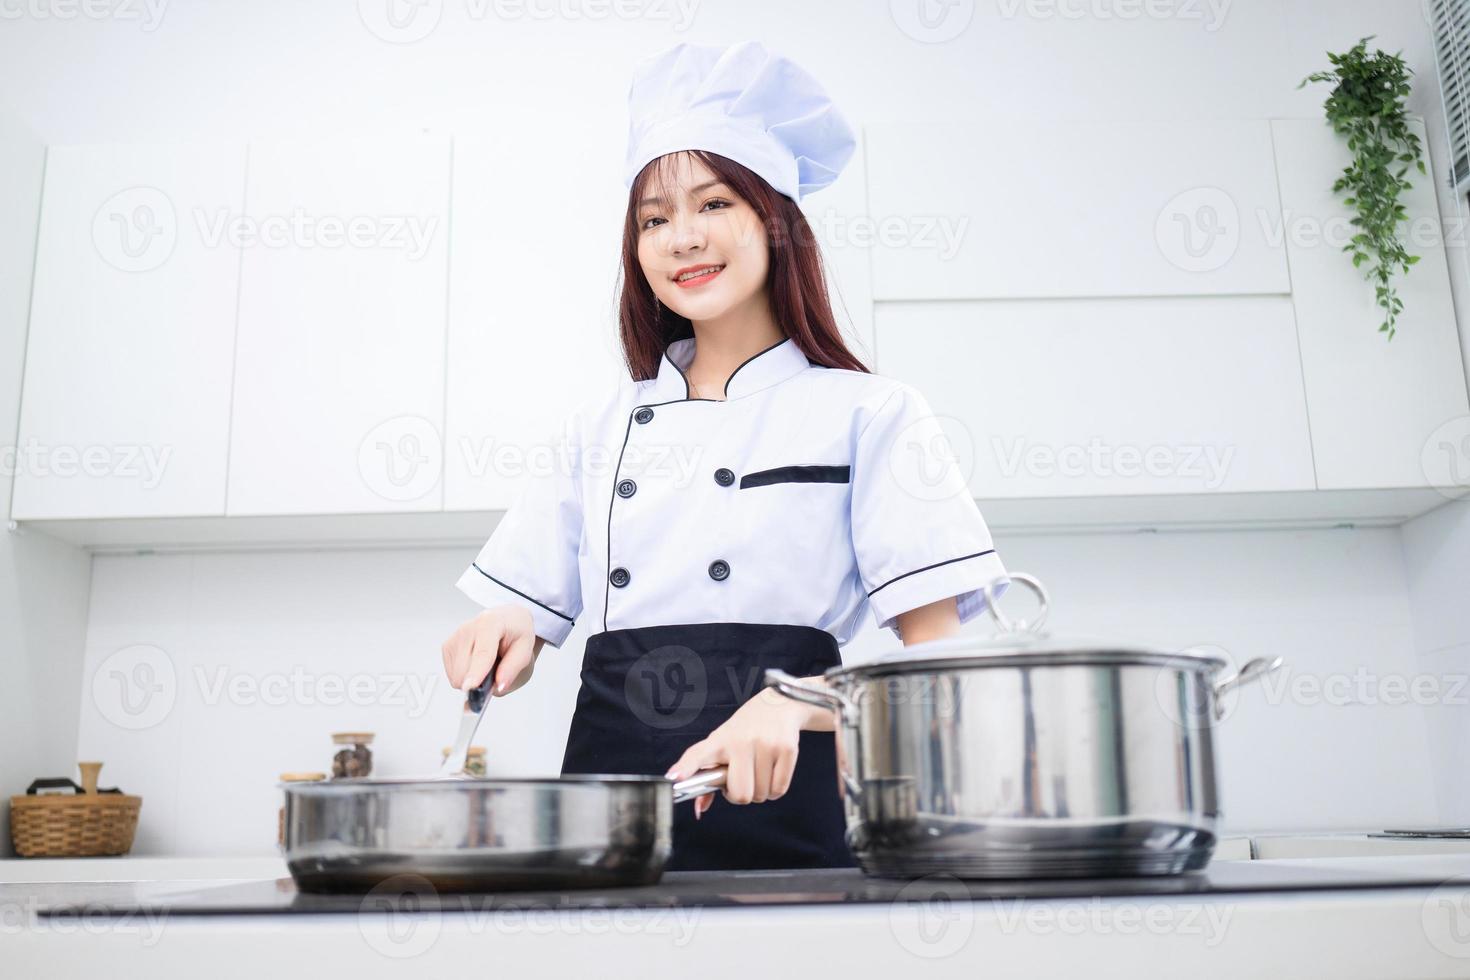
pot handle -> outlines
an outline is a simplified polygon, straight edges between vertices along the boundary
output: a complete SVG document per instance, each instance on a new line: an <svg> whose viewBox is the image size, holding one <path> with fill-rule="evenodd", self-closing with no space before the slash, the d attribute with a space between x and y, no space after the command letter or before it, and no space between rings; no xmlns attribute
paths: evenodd
<svg viewBox="0 0 1470 980"><path fill-rule="evenodd" d="M1003 634L1026 633L1038 633L1049 614L1049 596L1045 588L1037 578L1029 574L1020 572L1013 572L1003 577L998 577L981 587L986 600L986 608ZM1035 619L1031 621L1023 620L1010 621L1000 610L996 601L995 587L1007 579L1019 582L1028 587L1035 593L1039 601L1039 609Z"/></svg>
<svg viewBox="0 0 1470 980"><path fill-rule="evenodd" d="M673 785L673 803L678 804L716 792L725 785L727 770L727 766L720 766L701 771Z"/></svg>
<svg viewBox="0 0 1470 980"><path fill-rule="evenodd" d="M786 697L796 701L833 710L845 724L855 728L858 723L858 708L855 702L836 691L826 687L808 684L782 670L772 668L765 671L765 686L773 688Z"/></svg>
<svg viewBox="0 0 1470 980"><path fill-rule="evenodd" d="M1222 695L1233 689L1260 679L1280 668L1285 661L1281 656L1271 658L1255 658L1250 660L1234 674L1215 683L1213 691L1214 695L1214 711L1216 720L1220 720L1224 713L1221 701Z"/></svg>

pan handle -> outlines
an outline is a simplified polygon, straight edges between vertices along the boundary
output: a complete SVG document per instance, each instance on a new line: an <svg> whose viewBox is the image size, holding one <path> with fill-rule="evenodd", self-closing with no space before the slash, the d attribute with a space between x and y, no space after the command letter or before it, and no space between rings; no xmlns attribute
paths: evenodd
<svg viewBox="0 0 1470 980"><path fill-rule="evenodd" d="M686 802L718 791L725 785L727 766L718 766L698 773L673 785L673 800L675 804Z"/></svg>
<svg viewBox="0 0 1470 980"><path fill-rule="evenodd" d="M1230 690L1257 680L1280 668L1284 662L1283 657L1277 656L1273 658L1255 658L1250 660L1233 675L1214 683L1214 708L1216 720L1221 720L1225 711L1220 697Z"/></svg>
<svg viewBox="0 0 1470 980"><path fill-rule="evenodd" d="M854 728L858 725L859 708L855 702L832 688L806 683L782 670L772 668L765 671L765 686L773 688L786 697L796 701L833 710L842 722Z"/></svg>

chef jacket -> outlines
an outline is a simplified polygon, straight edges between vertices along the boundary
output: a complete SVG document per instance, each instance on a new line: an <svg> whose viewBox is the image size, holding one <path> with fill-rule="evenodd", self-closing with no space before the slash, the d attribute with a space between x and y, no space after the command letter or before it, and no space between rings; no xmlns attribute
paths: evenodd
<svg viewBox="0 0 1470 980"><path fill-rule="evenodd" d="M509 603L529 610L538 636L559 647L580 617L591 617L594 632L696 622L785 624L820 628L845 644L860 627L870 607L879 626L895 631L898 614L952 596L963 624L984 611L984 584L1000 579L993 592L1000 596L1009 582L984 520L922 395L904 383L872 374L813 365L789 338L745 360L726 381L724 400L692 398L685 373L695 354L693 338L668 344L655 378L636 383L627 378L614 395L585 404L565 419L552 465L532 479L456 584L486 608Z"/></svg>

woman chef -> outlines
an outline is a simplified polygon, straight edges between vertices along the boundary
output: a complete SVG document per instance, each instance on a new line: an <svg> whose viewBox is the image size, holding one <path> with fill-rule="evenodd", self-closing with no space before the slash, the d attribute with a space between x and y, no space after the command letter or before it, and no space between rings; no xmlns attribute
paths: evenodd
<svg viewBox="0 0 1470 980"><path fill-rule="evenodd" d="M723 48L682 44L639 64L631 88L620 336L630 376L614 397L586 405L566 419L559 471L543 478L508 512L457 584L486 609L443 644L445 670L456 687L476 686L495 665L494 694L508 693L527 681L543 643L560 646L579 619L590 626L562 772L689 775L705 767L728 765L725 800L742 806L676 808L671 869L848 866L830 714L762 689L767 667L813 678L840 664L839 651L868 615L909 644L948 635L983 611L983 585L1006 576L985 522L943 446L942 431L915 389L869 372L846 347L831 312L817 245L796 201L834 181L855 150L853 133L812 76L755 42Z"/></svg>

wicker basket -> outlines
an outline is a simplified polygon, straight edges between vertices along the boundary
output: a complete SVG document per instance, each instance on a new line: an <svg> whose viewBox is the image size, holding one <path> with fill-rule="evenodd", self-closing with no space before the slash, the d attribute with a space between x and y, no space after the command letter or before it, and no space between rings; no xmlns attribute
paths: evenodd
<svg viewBox="0 0 1470 980"><path fill-rule="evenodd" d="M15 852L20 857L67 857L123 855L131 849L141 805L141 797L123 794L115 789L98 791L97 782L102 762L81 762L82 786L67 779L37 779L24 795L11 796L10 817L12 840ZM71 787L75 793L38 795L38 788Z"/></svg>

